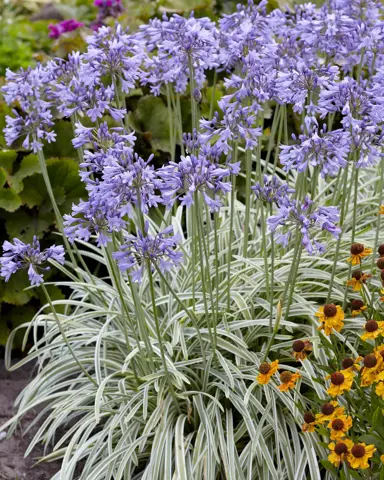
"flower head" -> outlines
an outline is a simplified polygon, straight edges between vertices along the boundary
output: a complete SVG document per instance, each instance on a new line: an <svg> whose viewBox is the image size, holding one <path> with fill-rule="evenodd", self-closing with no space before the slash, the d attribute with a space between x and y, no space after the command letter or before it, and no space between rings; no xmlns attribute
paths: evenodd
<svg viewBox="0 0 384 480"><path fill-rule="evenodd" d="M351 286L353 289L353 291L359 291L361 290L363 285L370 276L371 275L363 273L359 270L352 272L352 278L346 282L347 286Z"/></svg>
<svg viewBox="0 0 384 480"><path fill-rule="evenodd" d="M353 381L354 377L354 373L348 369L337 372L332 373L328 378L330 378L331 382L330 386L327 391L330 396L335 396L342 395L346 391L350 390L352 386Z"/></svg>
<svg viewBox="0 0 384 480"><path fill-rule="evenodd" d="M353 265L360 265L361 263L362 258L366 257L372 253L372 249L364 246L363 244L359 243L353 243L350 250L351 255L347 262L351 263Z"/></svg>
<svg viewBox="0 0 384 480"><path fill-rule="evenodd" d="M366 341L367 340L373 340L380 336L384 334L384 321L369 320L364 324L365 333L361 335L361 339Z"/></svg>
<svg viewBox="0 0 384 480"><path fill-rule="evenodd" d="M259 367L259 374L257 377L257 382L260 384L264 385L268 383L273 375L278 371L279 366L279 362L280 361L276 360L270 363L266 362L262 363Z"/></svg>
<svg viewBox="0 0 384 480"><path fill-rule="evenodd" d="M264 175L263 184L259 182L256 183L255 186L251 187L255 194L257 199L264 203L269 204L273 203L278 204L283 204L289 202L289 194L295 193L294 189L289 187L288 184L284 183L276 176L269 177L266 175Z"/></svg>
<svg viewBox="0 0 384 480"><path fill-rule="evenodd" d="M323 404L321 408L321 413L316 414L316 420L317 424L321 424L328 423L333 419L339 416L344 415L344 407L339 406L338 402L333 400L333 401Z"/></svg>
<svg viewBox="0 0 384 480"><path fill-rule="evenodd" d="M62 34L73 31L84 26L84 23L80 22L75 19L67 19L69 20L64 20L56 24L50 24L48 27L50 31L49 33L49 37L55 39L59 38Z"/></svg>
<svg viewBox="0 0 384 480"><path fill-rule="evenodd" d="M362 300L358 299L354 299L351 303L350 306L352 313L352 317L356 317L357 316L363 311L367 309L367 307Z"/></svg>
<svg viewBox="0 0 384 480"><path fill-rule="evenodd" d="M336 416L329 422L328 427L331 430L330 435L331 440L341 440L352 426L352 417L345 415L339 415L341 416Z"/></svg>
<svg viewBox="0 0 384 480"><path fill-rule="evenodd" d="M303 341L304 340L295 340L292 345L293 352L293 356L294 356L296 360L304 360L307 356L308 354L312 352L313 348L313 346L311 342L307 340Z"/></svg>
<svg viewBox="0 0 384 480"><path fill-rule="evenodd" d="M341 307L337 305L331 304L327 304L322 307L320 307L315 316L319 318L320 325L317 330L324 330L325 335L331 335L334 330L338 332L343 328L344 324L344 319L345 315Z"/></svg>
<svg viewBox="0 0 384 480"><path fill-rule="evenodd" d="M22 269L28 269L28 274L31 285L36 286L40 285L43 281L43 276L42 272L49 270L50 266L45 266L49 260L54 260L61 264L64 264L64 247L53 245L45 250L41 251L39 242L35 235L31 244L27 244L15 238L13 242L5 241L3 245L3 255L0 259L0 275L4 277L7 282L11 275Z"/></svg>
<svg viewBox="0 0 384 480"><path fill-rule="evenodd" d="M364 443L358 443L353 446L350 450L347 459L351 467L355 469L365 469L369 468L368 460L372 457L376 449L373 445L367 445Z"/></svg>
<svg viewBox="0 0 384 480"><path fill-rule="evenodd" d="M339 213L337 207L325 207L317 206L307 196L302 203L298 200L279 205L277 214L268 218L267 222L271 231L276 232L275 237L277 242L286 247L292 234L295 230L299 231L302 238L302 244L309 254L320 253L324 252L325 248L323 244L316 240L315 235L320 232L326 230L336 237L340 235L341 229L335 225L339 220Z"/></svg>
<svg viewBox="0 0 384 480"><path fill-rule="evenodd" d="M330 455L328 456L328 460L334 465L338 468L342 462L346 460L349 453L354 444L351 440L347 439L343 439L339 441L329 444L328 447L331 451Z"/></svg>
<svg viewBox="0 0 384 480"><path fill-rule="evenodd" d="M296 383L299 378L301 378L301 377L300 373L296 372L297 373L292 373L288 371L284 371L280 373L280 379L282 383L277 388L282 392L295 388Z"/></svg>
<svg viewBox="0 0 384 480"><path fill-rule="evenodd" d="M305 422L302 426L302 430L305 432L311 432L315 431L316 419L315 414L314 416L312 412L306 412L303 417L304 417L304 422Z"/></svg>
<svg viewBox="0 0 384 480"><path fill-rule="evenodd" d="M113 257L117 260L119 267L123 272L128 270L134 282L140 282L148 261L152 270L157 266L162 273L170 271L173 267L178 267L182 261L183 257L182 253L174 250L181 238L179 234L173 235L173 226L168 227L154 236L148 234L149 226L147 221L143 232L139 230L137 235L129 235L125 237L125 243L121 245L119 251L114 253Z"/></svg>

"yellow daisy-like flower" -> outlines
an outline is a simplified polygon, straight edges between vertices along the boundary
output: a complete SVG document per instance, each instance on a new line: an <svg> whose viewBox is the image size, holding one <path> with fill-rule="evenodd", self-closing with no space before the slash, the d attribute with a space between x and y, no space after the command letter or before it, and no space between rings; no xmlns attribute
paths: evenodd
<svg viewBox="0 0 384 480"><path fill-rule="evenodd" d="M335 418L329 422L328 427L331 431L330 436L331 440L340 440L344 437L346 433L352 426L352 417L346 415L342 415Z"/></svg>
<svg viewBox="0 0 384 480"><path fill-rule="evenodd" d="M306 359L307 355L312 352L313 348L312 344L308 340L302 341L304 340L295 340L292 345L293 352L292 353L295 358L297 361Z"/></svg>
<svg viewBox="0 0 384 480"><path fill-rule="evenodd" d="M383 464L384 462L384 454L380 456L380 459Z"/></svg>
<svg viewBox="0 0 384 480"><path fill-rule="evenodd" d="M280 373L280 379L282 383L282 384L277 387L281 392L286 391L287 391L294 388L297 380L302 376L298 373L296 373L292 374L292 373L288 371L284 371Z"/></svg>
<svg viewBox="0 0 384 480"><path fill-rule="evenodd" d="M304 415L304 422L305 422L302 426L302 431L305 432L313 432L315 431L316 419L312 412L306 412Z"/></svg>
<svg viewBox="0 0 384 480"><path fill-rule="evenodd" d="M363 361L363 357L359 356L354 359L349 357L348 357L343 360L342 363L343 370L347 370L349 369L353 371L357 372L361 370L361 368L360 363L362 359Z"/></svg>
<svg viewBox="0 0 384 480"><path fill-rule="evenodd" d="M352 441L348 439L345 439L337 443L330 443L327 447L331 450L331 454L327 457L329 461L338 468L342 462L346 459L348 454L349 454L350 450L354 445Z"/></svg>
<svg viewBox="0 0 384 480"><path fill-rule="evenodd" d="M361 335L361 339L365 341L368 340L373 340L380 336L384 334L384 321L380 321L371 320L367 321L364 326L365 332L365 333Z"/></svg>
<svg viewBox="0 0 384 480"><path fill-rule="evenodd" d="M346 282L347 286L351 286L353 289L353 291L359 291L361 290L363 285L370 276L370 275L363 273L359 270L357 271L352 273L352 278Z"/></svg>
<svg viewBox="0 0 384 480"><path fill-rule="evenodd" d="M381 205L379 208L379 213L380 215L384 215L384 205Z"/></svg>
<svg viewBox="0 0 384 480"><path fill-rule="evenodd" d="M341 307L333 304L326 304L317 311L315 315L319 320L321 324L318 328L318 330L323 330L326 335L331 335L333 330L339 332L343 328L344 324L344 313Z"/></svg>
<svg viewBox="0 0 384 480"><path fill-rule="evenodd" d="M358 299L353 299L350 305L350 307L352 311L352 317L355 317L361 314L361 312L367 309L367 307L362 300Z"/></svg>
<svg viewBox="0 0 384 480"><path fill-rule="evenodd" d="M360 382L362 386L368 386L375 382L377 382L379 373L383 370L383 359L382 355L378 352L373 353L368 355L364 357L363 364L364 362L364 368L362 369Z"/></svg>
<svg viewBox="0 0 384 480"><path fill-rule="evenodd" d="M339 406L338 402L333 400L333 401L323 404L321 408L321 413L317 414L316 415L316 423L318 424L322 424L326 423L335 418L339 416L344 415L344 407Z"/></svg>
<svg viewBox="0 0 384 480"><path fill-rule="evenodd" d="M382 398L383 400L384 398L384 383L383 381L379 381L381 382L377 383L375 390L376 394Z"/></svg>
<svg viewBox="0 0 384 480"><path fill-rule="evenodd" d="M350 450L347 459L350 465L354 469L365 469L369 468L368 460L372 457L376 449L373 445L367 445L364 443L358 443L353 446Z"/></svg>
<svg viewBox="0 0 384 480"><path fill-rule="evenodd" d="M347 261L353 265L360 265L361 263L361 259L371 254L373 250L370 248L364 247L364 245L360 243L353 243L350 250L351 255L348 259Z"/></svg>
<svg viewBox="0 0 384 480"><path fill-rule="evenodd" d="M351 389L354 377L354 373L349 369L336 372L326 378L331 380L331 384L327 391L330 396L335 396L342 395L342 393Z"/></svg>
<svg viewBox="0 0 384 480"><path fill-rule="evenodd" d="M266 362L262 363L259 367L259 374L257 377L257 382L260 384L264 385L268 383L273 375L276 373L279 367L279 361L277 360L270 363Z"/></svg>

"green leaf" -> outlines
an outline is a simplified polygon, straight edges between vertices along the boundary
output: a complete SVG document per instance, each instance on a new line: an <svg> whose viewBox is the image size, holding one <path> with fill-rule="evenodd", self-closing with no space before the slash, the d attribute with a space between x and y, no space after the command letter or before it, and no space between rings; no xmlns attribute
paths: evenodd
<svg viewBox="0 0 384 480"><path fill-rule="evenodd" d="M22 270L17 272L11 276L8 282L3 282L0 286L0 298L3 302L19 306L24 305L29 302L31 298L36 296L36 293L34 289L24 290L26 288L30 286L30 284L26 270Z"/></svg>
<svg viewBox="0 0 384 480"><path fill-rule="evenodd" d="M6 221L5 223L7 232L10 238L18 238L25 242L30 242L34 235L41 237L49 228L54 222L54 218L51 212L45 215L41 212L27 212L22 209L15 215L7 214L9 215L4 216Z"/></svg>
<svg viewBox="0 0 384 480"><path fill-rule="evenodd" d="M7 179L8 175L6 171L3 167L0 167L0 187L3 187Z"/></svg>
<svg viewBox="0 0 384 480"><path fill-rule="evenodd" d="M5 345L8 339L10 332L22 324L27 322L31 320L35 313L35 309L29 305L12 308L10 311L2 314L0 320L0 345ZM21 348L24 336L24 330L20 330L15 336L12 347L15 348Z"/></svg>
<svg viewBox="0 0 384 480"><path fill-rule="evenodd" d="M139 99L135 111L129 113L129 120L132 126L135 130L144 134L151 144L154 150L160 150L166 152L170 152L169 123L169 115L167 106L164 103L161 98L148 95Z"/></svg>
<svg viewBox="0 0 384 480"><path fill-rule="evenodd" d="M40 172L39 162L37 155L32 154L24 157L20 165L18 171L14 175L9 178L8 182L14 189L19 194L23 188L23 184L22 181L26 178L36 173Z"/></svg>
<svg viewBox="0 0 384 480"><path fill-rule="evenodd" d="M73 146L72 142L73 136L73 130L71 122L62 120L60 120L55 122L54 131L57 135L56 141L50 144L45 144L43 149L46 158L53 157L57 157L59 153L60 157L77 157L76 151Z"/></svg>
<svg viewBox="0 0 384 480"><path fill-rule="evenodd" d="M333 473L335 475L337 475L337 470L333 464L327 460L320 460L320 464L329 471Z"/></svg>
<svg viewBox="0 0 384 480"><path fill-rule="evenodd" d="M50 297L52 301L65 299L65 295L63 293L60 288L54 285L48 284L46 288ZM46 298L44 294L41 289L37 289L37 293L40 301L42 305L46 304L47 302ZM59 313L64 313L65 307L64 305L57 305L59 306L55 306L55 310ZM46 275L45 278L46 280Z"/></svg>
<svg viewBox="0 0 384 480"><path fill-rule="evenodd" d="M0 208L2 208L9 212L13 212L19 208L21 206L22 202L19 196L16 191L12 188L4 188L0 189Z"/></svg>
<svg viewBox="0 0 384 480"><path fill-rule="evenodd" d="M17 152L13 150L3 150L1 151L0 152L0 167L2 167L7 173L9 176L12 172L13 164L17 157Z"/></svg>

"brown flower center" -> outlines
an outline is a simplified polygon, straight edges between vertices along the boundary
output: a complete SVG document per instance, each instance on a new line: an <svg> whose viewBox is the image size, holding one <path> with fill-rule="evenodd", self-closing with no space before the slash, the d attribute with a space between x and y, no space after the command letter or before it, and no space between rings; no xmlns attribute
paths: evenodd
<svg viewBox="0 0 384 480"><path fill-rule="evenodd" d="M352 367L354 364L354 360L351 358L345 358L342 363L343 370L344 369L346 369Z"/></svg>
<svg viewBox="0 0 384 480"><path fill-rule="evenodd" d="M315 422L315 416L310 412L308 412L304 414L304 419L305 423L309 424Z"/></svg>
<svg viewBox="0 0 384 480"><path fill-rule="evenodd" d="M352 273L352 278L357 279L355 280L360 280L362 277L362 272L359 270L356 271Z"/></svg>
<svg viewBox="0 0 384 480"><path fill-rule="evenodd" d="M357 255L363 253L364 249L364 245L360 243L353 243L351 247L350 251L352 255Z"/></svg>
<svg viewBox="0 0 384 480"><path fill-rule="evenodd" d="M262 363L259 367L259 372L262 374L267 374L269 373L271 369L271 365L269 363L265 362L266 363Z"/></svg>
<svg viewBox="0 0 384 480"><path fill-rule="evenodd" d="M376 263L377 267L381 270L383 270L384 268L384 258L379 258Z"/></svg>
<svg viewBox="0 0 384 480"><path fill-rule="evenodd" d="M384 350L381 350L379 353L383 359L384 361Z"/></svg>
<svg viewBox="0 0 384 480"><path fill-rule="evenodd" d="M287 371L283 371L280 375L280 378L283 383L289 383L291 381L292 377L292 373L291 373Z"/></svg>
<svg viewBox="0 0 384 480"><path fill-rule="evenodd" d="M360 310L364 305L363 301L358 299L356 299L351 302L351 309L354 310Z"/></svg>
<svg viewBox="0 0 384 480"><path fill-rule="evenodd" d="M331 425L333 430L340 431L343 429L344 425L344 424L343 420L339 419L334 419L336 420L333 420Z"/></svg>
<svg viewBox="0 0 384 480"><path fill-rule="evenodd" d="M321 409L322 414L326 415L330 415L334 412L335 408L331 403L327 403L323 405Z"/></svg>
<svg viewBox="0 0 384 480"><path fill-rule="evenodd" d="M384 270L382 270L380 275L382 280L383 282L384 280Z"/></svg>
<svg viewBox="0 0 384 480"><path fill-rule="evenodd" d="M337 310L336 305L332 304L326 304L324 307L324 313L326 317L333 317L337 314Z"/></svg>
<svg viewBox="0 0 384 480"><path fill-rule="evenodd" d="M337 455L341 455L349 453L348 452L348 448L346 444L342 442L336 444L334 450Z"/></svg>
<svg viewBox="0 0 384 480"><path fill-rule="evenodd" d="M372 368L376 366L377 362L376 356L374 354L370 354L370 355L365 356L363 362L365 367L368 368Z"/></svg>
<svg viewBox="0 0 384 480"><path fill-rule="evenodd" d="M362 458L365 454L365 450L364 446L360 445L354 445L351 450L352 455L356 458Z"/></svg>
<svg viewBox="0 0 384 480"><path fill-rule="evenodd" d="M339 372L336 372L331 375L331 383L334 385L338 386L344 383L345 378L343 374Z"/></svg>
<svg viewBox="0 0 384 480"><path fill-rule="evenodd" d="M292 345L293 351L298 353L303 351L305 348L305 343L301 340L295 340Z"/></svg>
<svg viewBox="0 0 384 480"><path fill-rule="evenodd" d="M380 245L378 248L378 252L380 255L384 255L384 244Z"/></svg>
<svg viewBox="0 0 384 480"><path fill-rule="evenodd" d="M365 330L370 333L374 332L374 331L378 330L378 323L374 320L369 320L365 325Z"/></svg>

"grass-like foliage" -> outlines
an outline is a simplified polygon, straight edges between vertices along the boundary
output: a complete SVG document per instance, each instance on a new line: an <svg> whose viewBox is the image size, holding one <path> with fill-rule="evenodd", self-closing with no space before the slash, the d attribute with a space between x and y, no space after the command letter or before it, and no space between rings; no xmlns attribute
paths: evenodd
<svg viewBox="0 0 384 480"><path fill-rule="evenodd" d="M209 480L382 478L379 455L384 453L384 425L380 418L384 394L384 368L379 338L384 335L381 260L375 265L376 251L384 255L380 241L384 175L381 157L382 55L373 40L351 39L343 30L348 19L372 30L379 20L378 5L338 2L318 10L308 5L293 12L264 12L264 4L239 8L238 12L221 20L219 26L207 19L173 17L154 21L135 35L103 27L89 39L88 52L24 72L9 75L3 91L8 102L18 102L22 111L9 118L6 133L9 143L22 136L25 148L35 149L64 244L41 250L39 243L5 242L0 272L7 280L19 269L27 268L32 286L41 288L48 302L32 320L13 331L5 354L10 370L35 360L38 373L17 400L18 413L2 428L12 434L26 412L39 407L35 422L42 422L27 453L40 441L48 447L45 460L62 459L61 468L52 480ZM74 145L79 151L80 176L89 194L63 220L48 176L42 143L54 141L53 117L57 112L73 121ZM155 169L135 153L135 138L124 98L140 83L165 100L168 110L170 157L167 164ZM43 274L49 261L69 279L55 284L70 292L65 300L50 300ZM35 342L26 359L11 365L12 338L25 327L25 345L31 334ZM305 18L315 25L341 15L332 39L320 28L311 38ZM183 135L185 125L180 104L189 98L193 133ZM202 98L209 91L213 101L205 116L200 111ZM221 113L214 114L215 90L226 89L220 103ZM216 69L213 78L206 80L207 69ZM288 129L301 135L288 140Z"/></svg>

